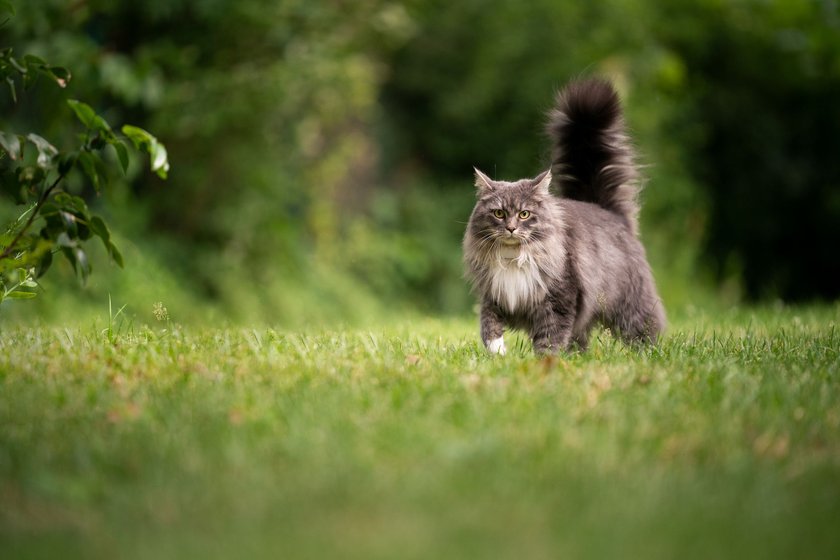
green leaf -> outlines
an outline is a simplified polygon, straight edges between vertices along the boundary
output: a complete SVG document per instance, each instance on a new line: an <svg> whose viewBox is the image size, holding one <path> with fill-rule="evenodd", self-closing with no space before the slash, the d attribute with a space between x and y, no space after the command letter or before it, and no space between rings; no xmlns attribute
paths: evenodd
<svg viewBox="0 0 840 560"><path fill-rule="evenodd" d="M71 205L72 203L73 196L68 193L62 192L58 192L60 193L55 194L53 198L54 203L61 207L66 207Z"/></svg>
<svg viewBox="0 0 840 560"><path fill-rule="evenodd" d="M59 237L58 243L62 247L61 251L70 262L76 274L80 277L83 282L87 279L91 271L91 268L86 253L79 247L77 243L68 239L64 233Z"/></svg>
<svg viewBox="0 0 840 560"><path fill-rule="evenodd" d="M151 168L160 178L165 179L169 170L168 155L164 145L158 141L155 137L145 130L136 126L128 125L124 125L121 130L134 144L136 148L149 154L151 162Z"/></svg>
<svg viewBox="0 0 840 560"><path fill-rule="evenodd" d="M112 132L110 125L99 115L95 115L94 122L94 128L98 131L111 134L103 134L103 138L107 141L111 139L111 138L116 139Z"/></svg>
<svg viewBox="0 0 840 560"><path fill-rule="evenodd" d="M85 200L78 196L71 196L70 203L76 211L76 214L82 217L86 221L90 220L89 210Z"/></svg>
<svg viewBox="0 0 840 560"><path fill-rule="evenodd" d="M78 263L78 270L83 282L86 281L90 274L92 269L87 256L84 250L77 246L74 250L76 258L76 262Z"/></svg>
<svg viewBox="0 0 840 560"><path fill-rule="evenodd" d="M127 149L124 143L120 140L117 140L111 144L115 150L124 173L126 173L128 169L129 163L129 157Z"/></svg>
<svg viewBox="0 0 840 560"><path fill-rule="evenodd" d="M58 150L46 140L37 134L31 133L27 135L27 139L33 144L34 144L38 152L37 165L43 169L51 168L53 159L58 155Z"/></svg>
<svg viewBox="0 0 840 560"><path fill-rule="evenodd" d="M83 241L87 241L91 236L91 232L88 226L85 222L77 221L78 238Z"/></svg>
<svg viewBox="0 0 840 560"><path fill-rule="evenodd" d="M101 238L105 244L107 249L110 240L110 232L107 226L100 216L93 216L90 221L90 228L93 233Z"/></svg>
<svg viewBox="0 0 840 560"><path fill-rule="evenodd" d="M21 144L20 137L17 135L0 131L0 145L13 161L22 157Z"/></svg>
<svg viewBox="0 0 840 560"><path fill-rule="evenodd" d="M100 116L86 103L76 100L68 100L67 103L85 127L92 130L102 133L102 139L110 143L117 140L109 124Z"/></svg>
<svg viewBox="0 0 840 560"><path fill-rule="evenodd" d="M39 278L44 275L50 267L52 263L52 252L47 250L38 263L35 270L35 277Z"/></svg>
<svg viewBox="0 0 840 560"><path fill-rule="evenodd" d="M77 160L83 171L91 181L97 193L101 191L101 186L100 179L96 163L96 156L87 151L83 151L79 155Z"/></svg>
<svg viewBox="0 0 840 560"><path fill-rule="evenodd" d="M23 56L23 60L24 64L28 67L38 67L47 66L47 62L43 59L37 56L31 54L27 54Z"/></svg>
<svg viewBox="0 0 840 560"><path fill-rule="evenodd" d="M120 268L124 268L124 262L123 257L121 253L115 245L111 242L109 242L106 247L107 247L108 253L111 258Z"/></svg>
<svg viewBox="0 0 840 560"><path fill-rule="evenodd" d="M11 299L31 299L36 297L38 293L26 291L15 290L6 294L6 298Z"/></svg>
<svg viewBox="0 0 840 560"><path fill-rule="evenodd" d="M67 100L67 103L76 115L79 120L84 124L86 128L94 128L94 123L97 116L94 110L90 106L83 102L70 99L72 100Z"/></svg>
<svg viewBox="0 0 840 560"><path fill-rule="evenodd" d="M61 208L74 214L85 221L90 221L89 210L85 201L80 197L64 192L59 192L53 196L53 202Z"/></svg>
<svg viewBox="0 0 840 560"><path fill-rule="evenodd" d="M121 129L122 133L132 140L136 148L141 149L145 149L143 146L148 144L155 139L152 135L143 129L135 126L126 124Z"/></svg>
<svg viewBox="0 0 840 560"><path fill-rule="evenodd" d="M169 171L168 154L163 144L157 142L153 147L151 154L151 169L161 178L166 180Z"/></svg>

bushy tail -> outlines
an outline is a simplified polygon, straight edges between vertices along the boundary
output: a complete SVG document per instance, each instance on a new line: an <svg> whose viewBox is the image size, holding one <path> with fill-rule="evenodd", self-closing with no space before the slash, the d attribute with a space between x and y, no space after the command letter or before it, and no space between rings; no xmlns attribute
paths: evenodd
<svg viewBox="0 0 840 560"><path fill-rule="evenodd" d="M619 98L611 83L600 79L589 79L569 84L565 89L558 93L554 109L549 114L547 128L552 144L552 165L553 185L560 195L567 198L594 203L625 218L634 233L637 231L638 197L640 186L640 174L637 167L635 154L626 132Z"/></svg>

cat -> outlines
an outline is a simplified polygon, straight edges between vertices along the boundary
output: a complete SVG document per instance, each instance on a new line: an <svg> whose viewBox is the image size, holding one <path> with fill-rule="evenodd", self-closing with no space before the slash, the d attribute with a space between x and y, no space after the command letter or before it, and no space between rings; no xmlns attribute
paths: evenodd
<svg viewBox="0 0 840 560"><path fill-rule="evenodd" d="M477 202L469 220L463 242L466 275L480 299L480 336L490 353L505 354L504 327L521 329L528 332L537 355L587 349L590 330L598 323L607 327L624 341L632 344L655 343L666 325L665 313L638 232L640 175L634 151L627 134L619 98L611 83L596 77L571 83L557 95L555 106L548 114L547 131L552 143L552 166L534 178L510 182L493 180L474 167Z"/></svg>

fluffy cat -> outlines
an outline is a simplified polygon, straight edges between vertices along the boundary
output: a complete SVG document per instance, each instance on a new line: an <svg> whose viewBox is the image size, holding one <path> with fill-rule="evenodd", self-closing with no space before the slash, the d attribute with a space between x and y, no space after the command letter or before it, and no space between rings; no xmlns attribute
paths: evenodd
<svg viewBox="0 0 840 560"><path fill-rule="evenodd" d="M467 226L463 244L466 272L481 303L480 331L482 340L490 352L505 354L504 327L524 329L530 336L536 353L554 353L575 347L586 350L590 328L599 323L609 328L625 341L654 343L665 326L665 314L637 229L639 174L633 150L626 133L619 98L611 84L598 78L571 83L558 94L554 108L548 115L547 129L553 146L551 168L535 178L509 182L492 180L476 168L475 179L478 199Z"/></svg>

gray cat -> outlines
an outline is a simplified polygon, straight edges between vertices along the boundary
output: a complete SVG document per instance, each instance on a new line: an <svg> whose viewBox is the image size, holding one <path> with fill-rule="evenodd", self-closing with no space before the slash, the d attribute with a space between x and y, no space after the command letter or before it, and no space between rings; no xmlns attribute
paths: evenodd
<svg viewBox="0 0 840 560"><path fill-rule="evenodd" d="M469 220L463 244L466 273L481 301L480 335L489 352L505 354L504 327L524 329L530 336L536 353L554 353L575 347L586 350L590 330L597 322L608 327L625 341L654 343L665 326L665 315L642 244L639 240L637 226L639 178L634 152L626 134L619 98L610 83L596 78L570 84L558 94L555 107L550 113L547 125L553 148L551 169L534 178L510 182L493 180L475 168L478 201Z"/></svg>

